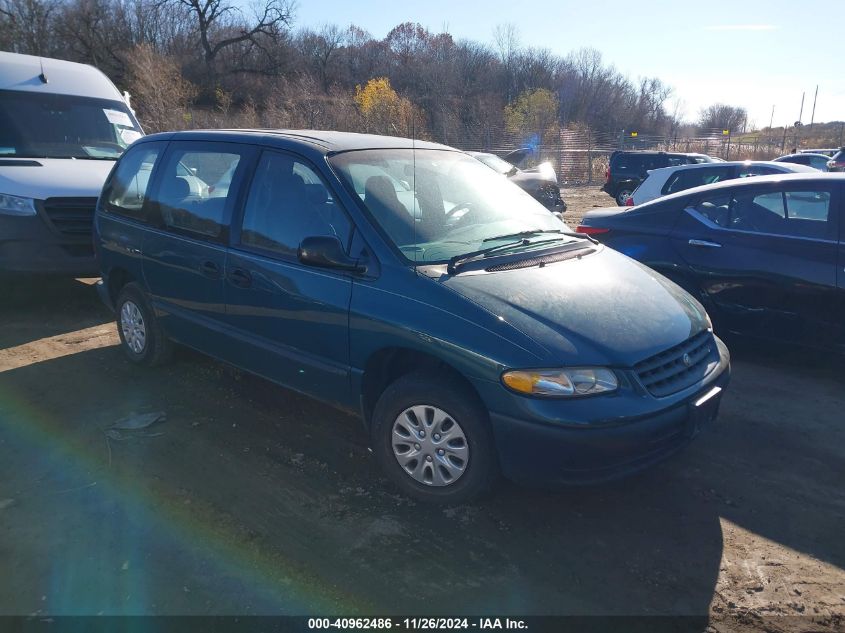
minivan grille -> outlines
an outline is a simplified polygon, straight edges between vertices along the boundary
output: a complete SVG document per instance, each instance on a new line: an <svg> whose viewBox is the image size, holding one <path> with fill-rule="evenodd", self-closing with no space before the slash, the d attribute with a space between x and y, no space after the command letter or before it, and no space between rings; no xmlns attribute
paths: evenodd
<svg viewBox="0 0 845 633"><path fill-rule="evenodd" d="M55 228L62 234L68 236L77 236L82 237L91 235L95 208L97 202L97 198L63 198L55 197L46 199L43 204L45 213Z"/></svg>
<svg viewBox="0 0 845 633"><path fill-rule="evenodd" d="M636 364L634 369L642 383L651 394L658 397L666 396L693 385L704 377L708 371L709 361L715 360L716 345L712 332L705 330L677 345Z"/></svg>

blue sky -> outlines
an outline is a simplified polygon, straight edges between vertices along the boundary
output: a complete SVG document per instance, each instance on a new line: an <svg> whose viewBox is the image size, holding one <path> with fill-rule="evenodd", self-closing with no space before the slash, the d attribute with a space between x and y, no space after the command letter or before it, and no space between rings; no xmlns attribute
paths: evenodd
<svg viewBox="0 0 845 633"><path fill-rule="evenodd" d="M354 23L381 39L394 25L407 21L418 22L433 31L447 31L457 39L470 39L491 43L496 25L515 24L524 45L548 48L562 55L579 47L596 47L610 63L631 77L655 75L671 85L687 117L694 120L700 108L718 101L748 108L750 120L766 127L775 104L774 126L798 120L802 91L807 93L802 121L809 124L815 87L820 85L815 121L845 120L845 76L842 53L845 0L530 0L486 0L482 3L452 0L298 0L295 27L315 27L328 22L344 26Z"/></svg>

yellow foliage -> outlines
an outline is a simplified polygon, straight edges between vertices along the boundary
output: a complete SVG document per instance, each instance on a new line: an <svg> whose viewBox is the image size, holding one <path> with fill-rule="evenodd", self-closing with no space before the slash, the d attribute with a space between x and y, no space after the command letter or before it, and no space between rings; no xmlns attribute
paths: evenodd
<svg viewBox="0 0 845 633"><path fill-rule="evenodd" d="M364 119L367 131L382 134L410 136L414 132L419 136L422 117L419 109L414 107L408 99L400 96L391 86L388 77L371 78L364 87L356 86L354 100L360 112Z"/></svg>
<svg viewBox="0 0 845 633"><path fill-rule="evenodd" d="M555 132L557 128L558 99L553 93L545 89L538 89L522 92L513 103L505 107L504 113L506 125L509 131L522 135L537 134L541 137Z"/></svg>

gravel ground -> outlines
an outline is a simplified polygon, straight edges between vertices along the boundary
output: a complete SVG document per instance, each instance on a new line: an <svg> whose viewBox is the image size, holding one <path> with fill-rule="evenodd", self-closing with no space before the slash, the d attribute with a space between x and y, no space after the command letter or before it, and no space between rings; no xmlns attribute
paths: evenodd
<svg viewBox="0 0 845 633"><path fill-rule="evenodd" d="M609 195L604 192L597 186L576 186L562 188L562 196L567 205L567 210L564 217L571 228L575 228L585 213L594 208L616 206L615 200Z"/></svg>
<svg viewBox="0 0 845 633"><path fill-rule="evenodd" d="M185 614L324 613L695 615L709 617L709 630L842 630L845 613L845 424L845 378L841 363L818 355L767 350L731 340L735 372L719 419L682 454L636 477L605 486L545 491L504 484L494 497L478 504L446 509L422 507L397 495L380 476L357 419L186 350L167 367L153 370L130 366L118 349L114 325L89 284L71 280L3 287L0 308L0 591L0 614ZM163 412L167 419L141 431L116 431L108 427L131 412ZM586 189L566 190L572 210L605 200Z"/></svg>

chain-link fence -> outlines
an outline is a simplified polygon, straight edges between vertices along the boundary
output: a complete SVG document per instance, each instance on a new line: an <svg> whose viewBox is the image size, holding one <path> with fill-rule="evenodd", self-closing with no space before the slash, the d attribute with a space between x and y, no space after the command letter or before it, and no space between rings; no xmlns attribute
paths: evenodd
<svg viewBox="0 0 845 633"><path fill-rule="evenodd" d="M616 150L643 150L705 154L727 160L769 160L792 150L789 144L794 141L793 136L767 136L763 133L734 136L721 130L708 130L696 137L635 134L623 131L617 133L595 132L588 129L562 130L556 134L545 134L541 143L536 138L522 139L520 135L500 130L486 130L476 134L468 134L463 138L452 140L450 144L466 151L484 151L503 156L512 151L525 148L531 151L526 163L530 165L548 161L552 163L562 184L603 184L611 155Z"/></svg>

